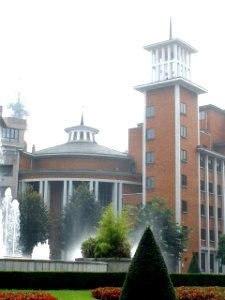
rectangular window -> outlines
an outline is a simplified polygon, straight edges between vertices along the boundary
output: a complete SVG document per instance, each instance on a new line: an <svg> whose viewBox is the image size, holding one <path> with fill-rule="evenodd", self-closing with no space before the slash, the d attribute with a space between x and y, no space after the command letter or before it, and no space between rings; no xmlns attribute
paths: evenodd
<svg viewBox="0 0 225 300"><path fill-rule="evenodd" d="M200 183L200 189L201 191L205 191L205 181L201 180Z"/></svg>
<svg viewBox="0 0 225 300"><path fill-rule="evenodd" d="M221 219L222 219L222 208L218 207L218 218Z"/></svg>
<svg viewBox="0 0 225 300"><path fill-rule="evenodd" d="M204 216L205 214L205 205L203 204L201 204L201 216Z"/></svg>
<svg viewBox="0 0 225 300"><path fill-rule="evenodd" d="M209 233L210 237L210 241L213 242L215 241L215 237L214 230L210 230Z"/></svg>
<svg viewBox="0 0 225 300"><path fill-rule="evenodd" d="M219 172L220 173L222 168L221 163L221 161L217 161L217 172Z"/></svg>
<svg viewBox="0 0 225 300"><path fill-rule="evenodd" d="M199 120L204 120L206 117L206 112L204 111L200 111L199 114Z"/></svg>
<svg viewBox="0 0 225 300"><path fill-rule="evenodd" d="M2 138L4 139L15 140L19 140L19 129L13 128L7 128L3 127L2 130Z"/></svg>
<svg viewBox="0 0 225 300"><path fill-rule="evenodd" d="M213 183L209 183L209 193L213 193L214 192L213 187Z"/></svg>
<svg viewBox="0 0 225 300"><path fill-rule="evenodd" d="M146 117L148 118L156 116L155 115L155 106L147 106L146 109Z"/></svg>
<svg viewBox="0 0 225 300"><path fill-rule="evenodd" d="M206 231L203 227L201 230L201 240L204 240L205 242L206 238Z"/></svg>
<svg viewBox="0 0 225 300"><path fill-rule="evenodd" d="M186 138L187 138L187 127L183 125L181 125L181 137Z"/></svg>
<svg viewBox="0 0 225 300"><path fill-rule="evenodd" d="M200 167L203 168L205 167L205 157L202 155L200 155Z"/></svg>
<svg viewBox="0 0 225 300"><path fill-rule="evenodd" d="M146 163L149 164L154 164L155 160L155 152L147 152L146 155Z"/></svg>
<svg viewBox="0 0 225 300"><path fill-rule="evenodd" d="M214 217L214 207L213 206L209 206L209 217Z"/></svg>
<svg viewBox="0 0 225 300"><path fill-rule="evenodd" d="M155 132L154 128L148 128L146 131L146 136L147 140L151 140L155 138Z"/></svg>
<svg viewBox="0 0 225 300"><path fill-rule="evenodd" d="M222 194L222 192L221 185L217 185L217 194L221 196Z"/></svg>
<svg viewBox="0 0 225 300"><path fill-rule="evenodd" d="M186 162L187 160L187 151L185 149L181 149L181 160Z"/></svg>
<svg viewBox="0 0 225 300"><path fill-rule="evenodd" d="M181 183L182 187L187 187L187 176L185 175L181 175Z"/></svg>
<svg viewBox="0 0 225 300"><path fill-rule="evenodd" d="M202 252L201 255L201 269L204 273L206 266L205 260L206 256L204 252Z"/></svg>
<svg viewBox="0 0 225 300"><path fill-rule="evenodd" d="M0 165L0 176L12 176L13 174L13 165Z"/></svg>
<svg viewBox="0 0 225 300"><path fill-rule="evenodd" d="M154 176L150 176L146 178L146 185L147 189L153 189L155 186L155 177Z"/></svg>
<svg viewBox="0 0 225 300"><path fill-rule="evenodd" d="M208 167L211 171L213 168L213 159L212 158L208 158Z"/></svg>
<svg viewBox="0 0 225 300"><path fill-rule="evenodd" d="M182 203L181 210L182 208L182 213L186 214L187 212L188 214L188 204L186 200L182 200L182 201L181 205Z"/></svg>
<svg viewBox="0 0 225 300"><path fill-rule="evenodd" d="M187 107L186 103L181 102L180 105L180 110L181 114L182 114L186 115L187 113Z"/></svg>

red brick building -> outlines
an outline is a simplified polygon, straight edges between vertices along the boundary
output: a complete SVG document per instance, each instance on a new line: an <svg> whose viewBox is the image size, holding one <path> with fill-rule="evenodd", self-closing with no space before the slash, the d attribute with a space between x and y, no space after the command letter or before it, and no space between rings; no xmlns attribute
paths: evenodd
<svg viewBox="0 0 225 300"><path fill-rule="evenodd" d="M141 178L141 174L135 171L135 163L130 155L96 144L95 137L99 130L83 125L83 117L80 125L64 129L68 134L68 141L64 144L31 153L22 151L20 154L19 169L19 181L20 191L24 190L26 184L32 185L34 189L42 194L51 214L53 220L59 219L60 213L68 198L71 195L74 188L83 182L87 183L96 196L96 200L100 202L104 208L113 201L114 209L118 211L122 210L123 197L129 198L130 194L140 194L142 190ZM51 249L54 253L57 243L57 231L56 231L50 242Z"/></svg>
<svg viewBox="0 0 225 300"><path fill-rule="evenodd" d="M225 232L224 177L225 147L225 111L212 105L198 107L198 95L206 92L205 89L191 81L191 54L197 52L194 48L180 39L170 38L172 39L144 47L144 49L150 52L152 64L151 66L152 74L151 82L134 87L138 91L143 93L145 117L143 124L129 130L129 153L135 158L138 171L143 173L142 182L143 187L142 202L144 204L156 195L166 200L169 206L175 213L175 220L179 225L187 226L192 229L188 249L183 255L179 267L179 272L186 272L193 253L197 253L202 272L215 273L223 272L222 267L216 258L216 251L218 247L218 235ZM136 147L137 143L143 147Z"/></svg>

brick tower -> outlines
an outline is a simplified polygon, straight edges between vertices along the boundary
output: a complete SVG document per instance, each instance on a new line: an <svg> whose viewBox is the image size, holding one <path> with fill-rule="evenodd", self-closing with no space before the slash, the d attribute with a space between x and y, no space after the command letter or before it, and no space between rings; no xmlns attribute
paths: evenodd
<svg viewBox="0 0 225 300"><path fill-rule="evenodd" d="M190 227L193 231L190 235L190 248L183 258L179 266L179 271L186 271L190 261L193 252L199 252L199 213L199 180L198 153L195 148L199 144L198 115L198 95L206 92L206 90L191 81L191 55L197 51L190 45L178 38L172 38L171 32L169 40L149 45L143 48L151 54L151 79L150 83L137 86L134 89L143 93L145 116L143 124L142 155L143 187L143 193L142 200L143 204L150 200L156 195L164 199L175 213L175 220L178 224ZM192 212L187 215L187 211Z"/></svg>

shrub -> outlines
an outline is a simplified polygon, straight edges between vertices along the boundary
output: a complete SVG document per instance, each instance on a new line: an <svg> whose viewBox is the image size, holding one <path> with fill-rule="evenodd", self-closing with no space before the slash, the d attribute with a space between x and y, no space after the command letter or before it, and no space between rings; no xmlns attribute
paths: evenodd
<svg viewBox="0 0 225 300"><path fill-rule="evenodd" d="M95 254L95 250L97 243L97 242L96 238L92 237L90 237L82 243L81 248L81 252L83 257L86 258L92 258L95 256L94 252Z"/></svg>
<svg viewBox="0 0 225 300"><path fill-rule="evenodd" d="M123 285L122 292L120 298L122 300L142 300L149 299L149 291L152 299L169 300L175 300L175 294L173 285L167 270L167 268L160 250L156 242L150 227L147 227L140 241L137 249L135 254L133 258Z"/></svg>
<svg viewBox="0 0 225 300"><path fill-rule="evenodd" d="M187 272L190 273L201 273L201 271L199 267L198 260L196 254L197 253L193 253L191 261L189 265L188 270Z"/></svg>

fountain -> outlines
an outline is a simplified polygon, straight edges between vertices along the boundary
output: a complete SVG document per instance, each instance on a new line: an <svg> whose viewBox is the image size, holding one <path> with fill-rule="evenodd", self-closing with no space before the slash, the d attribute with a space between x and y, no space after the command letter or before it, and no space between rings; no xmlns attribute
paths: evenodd
<svg viewBox="0 0 225 300"><path fill-rule="evenodd" d="M19 247L20 225L20 219L19 204L16 199L12 200L11 189L7 188L0 207L0 256L2 257L6 256L15 257L21 256L21 252Z"/></svg>

